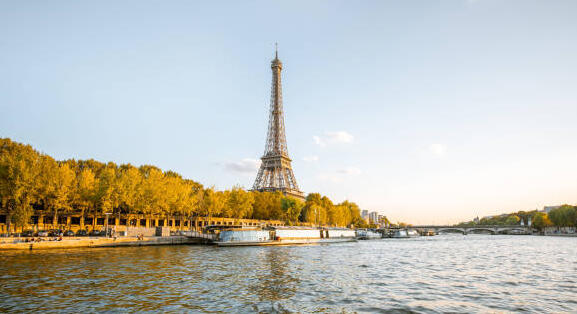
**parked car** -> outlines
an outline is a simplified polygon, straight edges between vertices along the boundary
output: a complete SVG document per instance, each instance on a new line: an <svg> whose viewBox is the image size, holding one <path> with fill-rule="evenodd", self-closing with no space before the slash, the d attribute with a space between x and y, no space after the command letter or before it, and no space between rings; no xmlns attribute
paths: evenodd
<svg viewBox="0 0 577 314"><path fill-rule="evenodd" d="M76 236L87 236L88 234L88 232L86 230L82 229L80 231L79 229L76 233Z"/></svg>
<svg viewBox="0 0 577 314"><path fill-rule="evenodd" d="M22 232L21 235L21 236L26 237L30 237L34 236L34 234L33 230L26 230Z"/></svg>
<svg viewBox="0 0 577 314"><path fill-rule="evenodd" d="M48 235L52 237L62 236L63 235L62 230L58 229L53 229L48 231Z"/></svg>
<svg viewBox="0 0 577 314"><path fill-rule="evenodd" d="M75 236L75 233L74 232L70 230L67 230L63 232L63 236Z"/></svg>
<svg viewBox="0 0 577 314"><path fill-rule="evenodd" d="M49 236L49 232L47 231L41 230L43 231L38 231L37 236L40 237L47 237Z"/></svg>
<svg viewBox="0 0 577 314"><path fill-rule="evenodd" d="M102 231L99 231L94 230L90 231L88 235L91 236L103 236L106 234Z"/></svg>

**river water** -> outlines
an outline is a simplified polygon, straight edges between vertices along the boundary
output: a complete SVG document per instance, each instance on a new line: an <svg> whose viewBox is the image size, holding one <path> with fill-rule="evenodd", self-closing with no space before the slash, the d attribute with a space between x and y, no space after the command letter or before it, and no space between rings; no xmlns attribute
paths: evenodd
<svg viewBox="0 0 577 314"><path fill-rule="evenodd" d="M447 235L410 239L391 239L305 246L219 248L210 246L173 246L0 252L0 311L19 312L25 311L60 312L101 311L124 312L144 311L185 312L422 312L577 312L577 238L540 237L536 236Z"/></svg>

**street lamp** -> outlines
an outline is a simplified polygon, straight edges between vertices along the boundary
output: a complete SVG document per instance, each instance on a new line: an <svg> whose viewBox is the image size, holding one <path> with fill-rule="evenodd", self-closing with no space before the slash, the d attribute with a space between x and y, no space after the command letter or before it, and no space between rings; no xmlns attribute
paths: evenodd
<svg viewBox="0 0 577 314"><path fill-rule="evenodd" d="M106 217L105 226L105 230L106 236L107 238L109 234L108 229L108 223L109 215L113 214L111 213L105 213Z"/></svg>
<svg viewBox="0 0 577 314"><path fill-rule="evenodd" d="M315 206L314 210L315 214L315 227L318 227L317 218L317 209Z"/></svg>

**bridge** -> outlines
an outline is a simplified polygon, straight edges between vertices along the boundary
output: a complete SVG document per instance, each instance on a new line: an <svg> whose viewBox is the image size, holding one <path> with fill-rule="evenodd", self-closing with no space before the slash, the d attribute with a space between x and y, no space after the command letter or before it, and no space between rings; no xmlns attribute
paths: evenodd
<svg viewBox="0 0 577 314"><path fill-rule="evenodd" d="M502 234L508 234L512 233L517 234L531 234L535 231L533 227L528 226L516 225L484 225L462 226L449 226L427 225L422 225L420 226L413 226L401 228L399 229L412 229L417 230L420 234L424 234L432 231L436 234L444 232L449 233L461 233L465 235L471 233L479 233Z"/></svg>

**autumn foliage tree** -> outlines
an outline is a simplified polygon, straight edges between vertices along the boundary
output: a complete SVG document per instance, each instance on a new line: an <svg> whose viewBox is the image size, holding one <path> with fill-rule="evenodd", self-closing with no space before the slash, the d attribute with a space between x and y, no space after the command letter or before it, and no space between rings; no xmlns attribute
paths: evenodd
<svg viewBox="0 0 577 314"><path fill-rule="evenodd" d="M219 217L281 220L293 225L303 223L331 226L348 226L352 224L361 225L360 210L356 204L348 201L335 205L328 197L315 193L308 194L305 202L286 196L279 192L267 192L247 191L237 185L230 190L218 191L211 187L206 188L194 181L184 178L174 171L164 171L154 166L144 165L138 167L128 164L117 165L111 162L103 163L93 160L76 160L56 161L52 157L35 151L31 146L14 142L9 139L0 139L0 209L7 214L7 222L19 226L24 226L29 223L35 209L43 211L45 215L51 215L56 226L58 215L74 213L75 215L95 217L105 213L154 215L160 217Z"/></svg>

